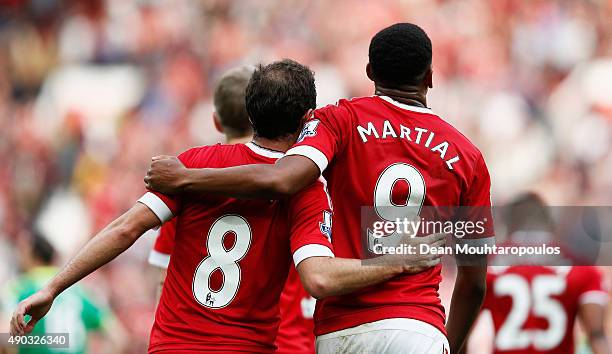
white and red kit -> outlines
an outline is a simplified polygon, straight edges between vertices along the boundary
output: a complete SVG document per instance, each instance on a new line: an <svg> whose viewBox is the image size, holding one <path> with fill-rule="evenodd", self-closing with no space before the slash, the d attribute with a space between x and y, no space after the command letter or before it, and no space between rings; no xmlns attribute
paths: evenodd
<svg viewBox="0 0 612 354"><path fill-rule="evenodd" d="M279 301L292 260L295 265L308 257L319 256L333 256L329 227L331 209L323 183L317 182L286 201L244 200L215 196L205 198L184 196L174 197L155 192L146 193L139 201L149 207L164 222L176 217L176 230L173 250L150 338L149 353L177 352L186 353L201 351L222 353L237 352L273 353L276 348L274 344L279 324ZM182 163L189 168L220 168L250 164L273 163L283 154L250 144L218 145L191 149L178 156Z"/></svg>
<svg viewBox="0 0 612 354"><path fill-rule="evenodd" d="M362 206L374 209L380 218L393 221L395 217L420 207L435 206L447 207L468 206L490 207L490 178L482 154L467 138L429 109L402 104L384 96L372 96L340 101L336 104L315 110L312 118L307 122L297 143L286 154L306 156L317 165L327 181L334 209L333 240L334 253L339 257L354 258L365 258L363 245L366 236L354 231L361 227ZM317 336L381 320L398 318L422 321L444 333L445 314L438 295L441 265L424 272L399 276L388 281L347 295L330 297L317 302L315 314L315 332ZM476 237L467 237L461 241L476 244L488 244L493 242L492 219L488 219L485 232ZM446 215L449 220L456 215Z"/></svg>

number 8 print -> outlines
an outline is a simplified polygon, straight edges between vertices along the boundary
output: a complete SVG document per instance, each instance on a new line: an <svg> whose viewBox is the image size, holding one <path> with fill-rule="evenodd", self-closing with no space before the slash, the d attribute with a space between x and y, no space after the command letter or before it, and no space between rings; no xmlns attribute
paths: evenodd
<svg viewBox="0 0 612 354"><path fill-rule="evenodd" d="M201 305L213 309L219 309L228 306L235 297L240 286L241 278L241 270L238 263L247 253L250 247L252 237L252 233L249 223L241 216L233 214L228 214L217 219L212 225L207 236L206 246L208 255L200 263L196 269L193 281L192 290L195 298ZM223 274L223 282L220 289L212 290L210 282L212 274L218 268ZM223 244L224 236L231 232L235 234L234 246L227 250Z"/></svg>

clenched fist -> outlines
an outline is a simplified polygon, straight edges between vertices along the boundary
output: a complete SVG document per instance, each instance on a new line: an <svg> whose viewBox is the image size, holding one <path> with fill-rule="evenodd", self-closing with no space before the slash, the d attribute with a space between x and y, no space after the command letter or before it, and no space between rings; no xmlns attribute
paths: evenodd
<svg viewBox="0 0 612 354"><path fill-rule="evenodd" d="M176 194L181 192L184 186L187 169L177 157L171 156L161 155L152 158L152 161L149 169L144 179L146 188L166 194Z"/></svg>

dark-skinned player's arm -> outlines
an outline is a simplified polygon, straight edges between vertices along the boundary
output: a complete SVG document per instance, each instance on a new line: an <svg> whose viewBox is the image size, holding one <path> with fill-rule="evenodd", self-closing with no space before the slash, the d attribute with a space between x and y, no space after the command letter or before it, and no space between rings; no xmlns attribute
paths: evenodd
<svg viewBox="0 0 612 354"><path fill-rule="evenodd" d="M452 297L448 320L446 325L451 353L459 353L465 342L468 334L480 311L486 292L487 254L466 254L456 253L455 258L457 262L457 275ZM476 161L468 184L462 192L460 202L461 207L457 210L456 217L458 221L468 221L476 224L481 223L484 227L480 230L456 239L458 245L469 246L493 246L495 242L493 220L491 208L491 182L488 170L481 154Z"/></svg>
<svg viewBox="0 0 612 354"><path fill-rule="evenodd" d="M494 327L490 311L488 307L489 303L487 302L490 289L490 284L487 280L487 295L485 295L485 299L480 311L474 323L467 336L464 344L460 351L455 354L467 354L470 348L475 348L480 352L485 352L489 353L493 351Z"/></svg>
<svg viewBox="0 0 612 354"><path fill-rule="evenodd" d="M167 194L186 192L190 194L219 194L230 197L244 198L281 199L297 193L317 180L337 153L345 149L354 124L351 114L342 106L329 106L315 110L313 116L304 126L297 144L287 151L286 155L273 165L256 164L220 169L186 169L176 157L160 156L154 158L145 180L147 188Z"/></svg>
<svg viewBox="0 0 612 354"><path fill-rule="evenodd" d="M484 264L478 265L458 266L456 279L451 302L448 320L446 326L451 353L460 353L470 330L479 313L486 291L486 257L483 257L479 260Z"/></svg>
<svg viewBox="0 0 612 354"><path fill-rule="evenodd" d="M160 219L144 204L136 203L133 207L108 225L93 238L68 262L66 266L41 289L31 296L20 302L13 314L11 321L10 329L11 335L22 335L31 332L38 321L45 316L50 309L55 298L65 290L94 271L109 262L129 248L143 234L148 230L160 225ZM24 315L31 315L31 320L25 323Z"/></svg>
<svg viewBox="0 0 612 354"><path fill-rule="evenodd" d="M410 255L389 255L381 256L376 263L365 265L362 260L356 259L325 257L311 257L300 262L296 268L300 276L302 284L307 292L316 299L324 298L329 296L342 295L389 280L395 276L404 273L418 273L434 266L440 262L441 254L434 254L430 253L422 254L415 253ZM419 249L418 244L426 244L431 248L444 247L446 234L433 234L423 237L414 238L406 237L401 243L410 244Z"/></svg>
<svg viewBox="0 0 612 354"><path fill-rule="evenodd" d="M219 194L230 197L245 198L280 199L296 193L317 180L321 173L316 164L308 158L300 155L291 155L283 157L274 164L255 164L216 169L212 168L190 169L185 167L177 157L161 155L153 158L150 167L144 180L147 188L166 194L188 193L193 194L206 194L210 193Z"/></svg>

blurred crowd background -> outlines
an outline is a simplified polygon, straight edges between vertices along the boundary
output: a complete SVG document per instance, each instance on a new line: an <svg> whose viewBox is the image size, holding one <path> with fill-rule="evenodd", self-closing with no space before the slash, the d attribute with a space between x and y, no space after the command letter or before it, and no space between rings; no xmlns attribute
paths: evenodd
<svg viewBox="0 0 612 354"><path fill-rule="evenodd" d="M281 58L292 58L310 66L316 73L319 106L332 103L339 99L373 94L373 88L365 74L368 44L374 33L392 23L404 21L417 23L429 33L434 47L434 86L428 102L435 112L459 128L482 149L492 174L494 204L501 204L524 190L537 190L551 205L609 205L612 201L612 0L557 1L545 0L401 0L395 1L337 0L332 1L270 0L133 0L0 0L0 285L15 277L21 269L19 245L37 229L58 251L61 264L92 235L133 203L144 191L142 179L153 154L176 154L191 146L220 142L223 138L213 129L211 92L222 72L239 64L267 62ZM154 235L147 235L126 254L84 282L102 305L110 307L131 337L127 352L144 352L154 314L156 274L145 262Z"/></svg>

